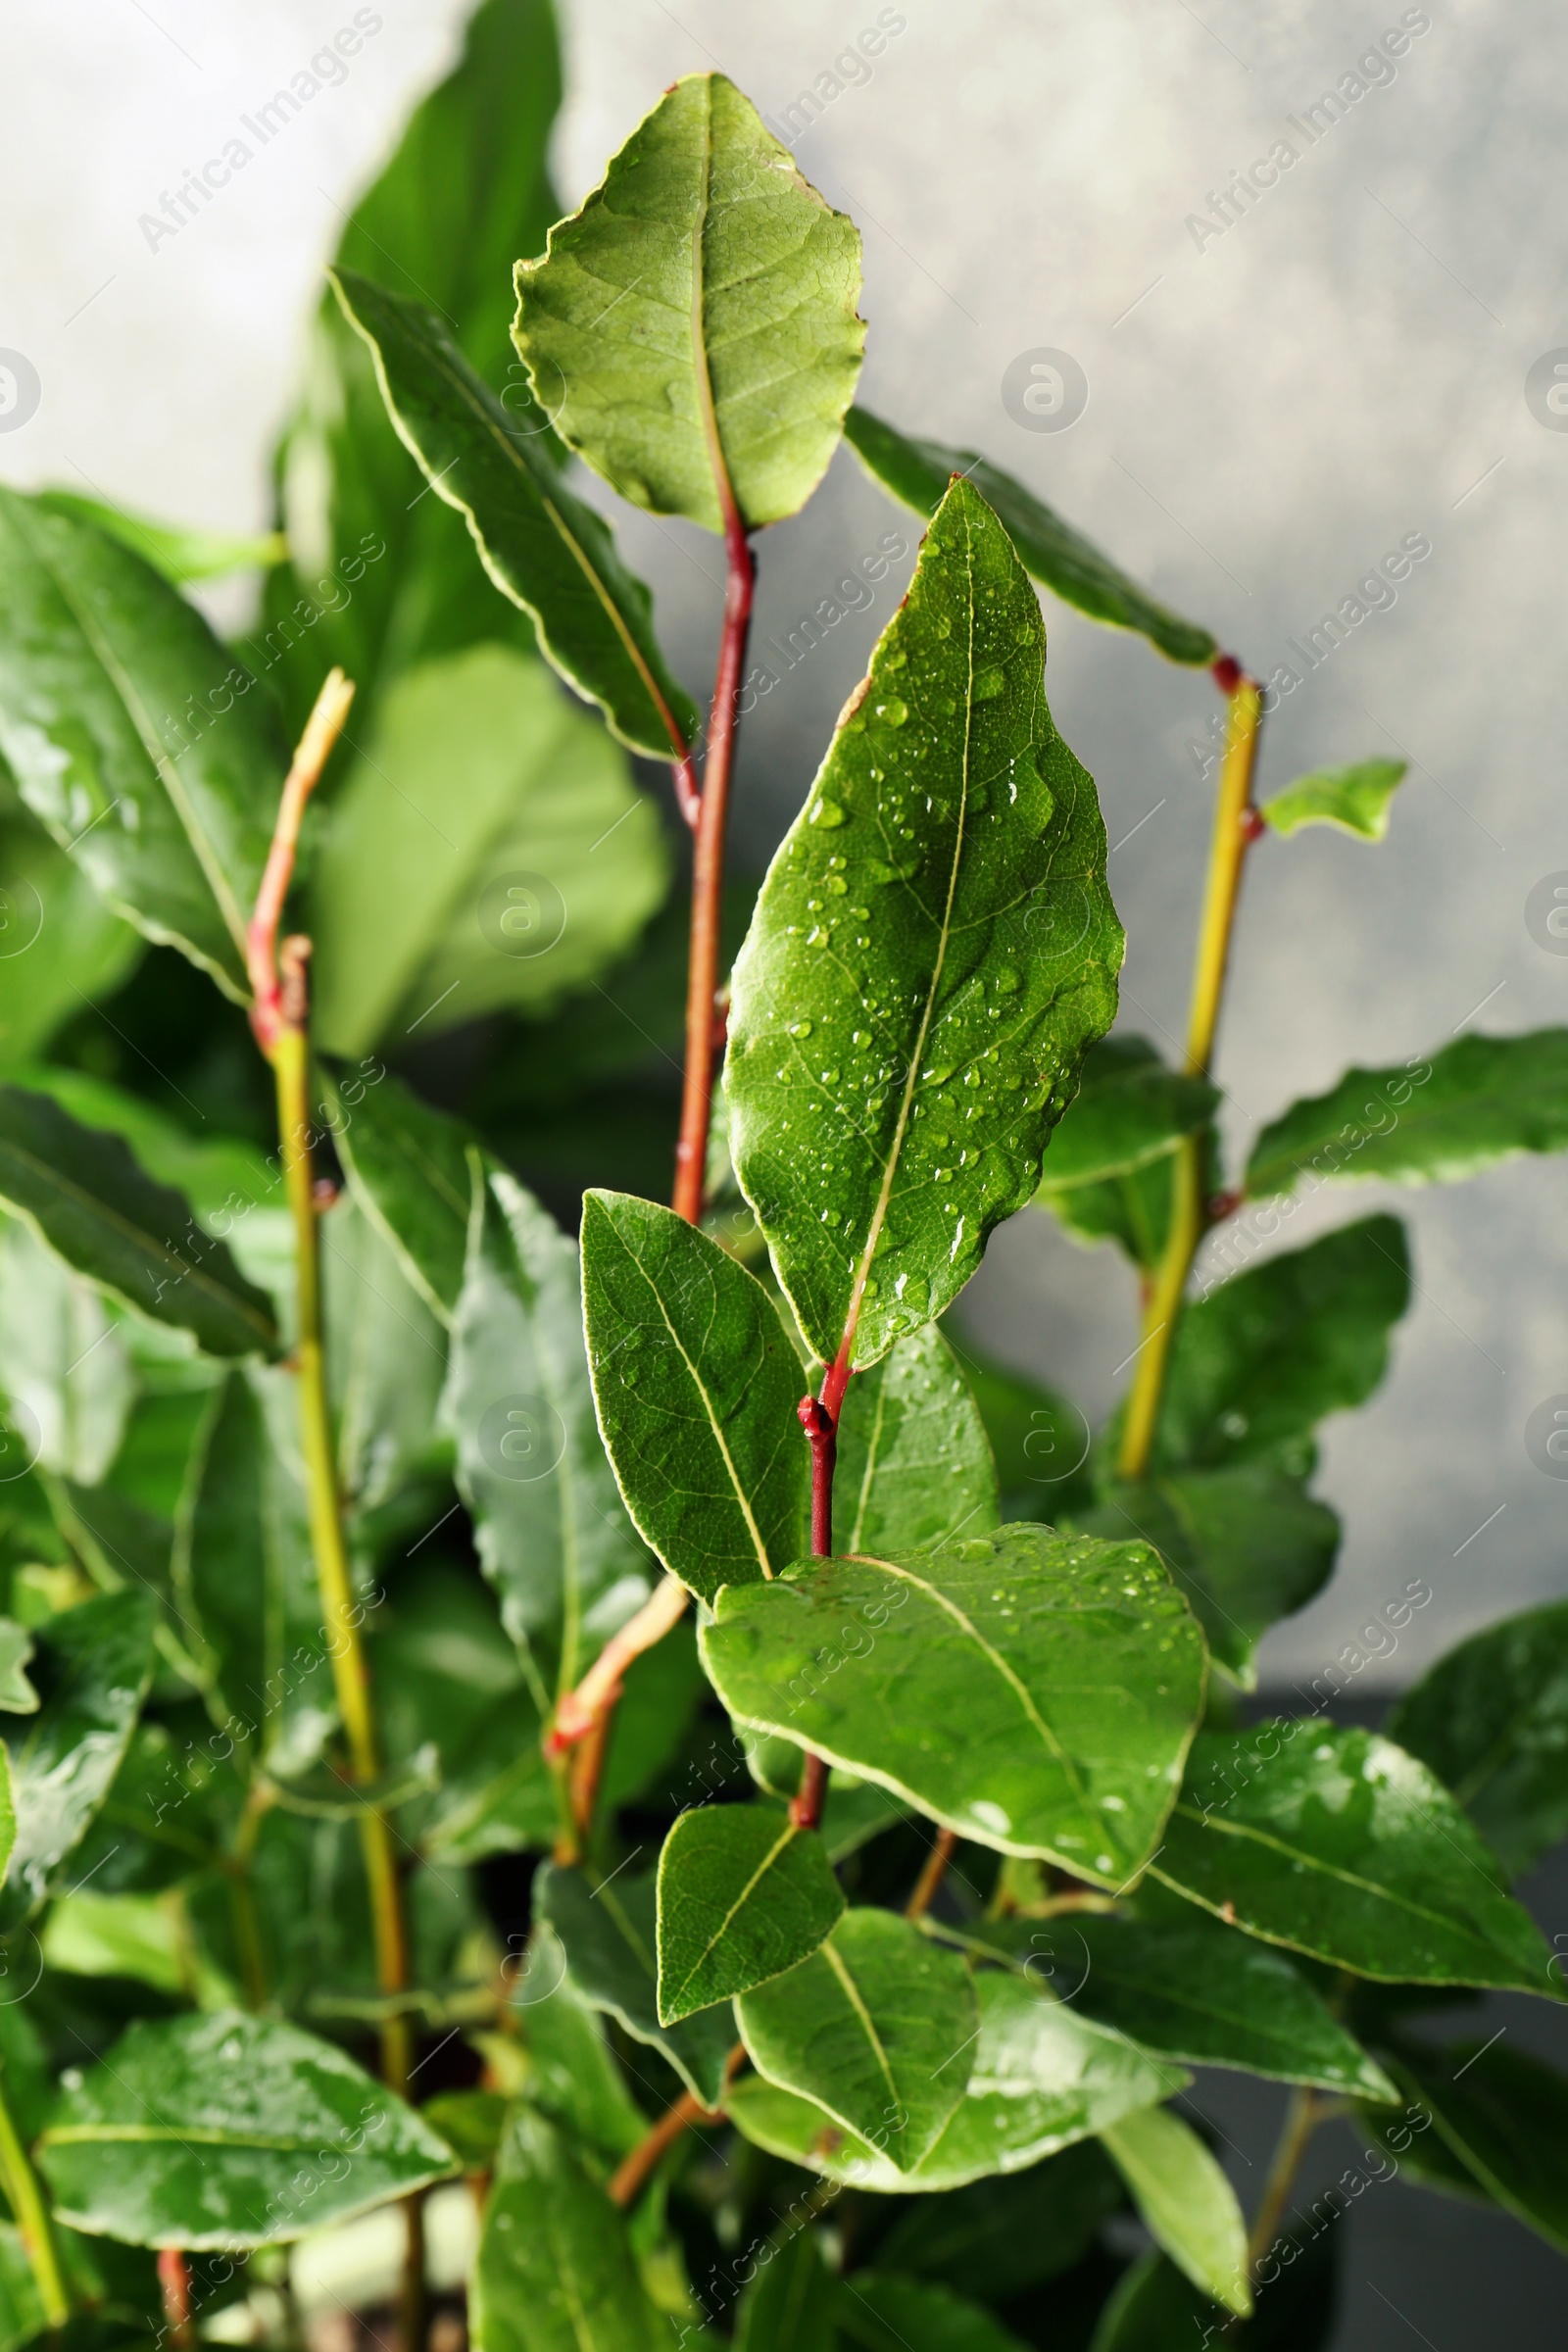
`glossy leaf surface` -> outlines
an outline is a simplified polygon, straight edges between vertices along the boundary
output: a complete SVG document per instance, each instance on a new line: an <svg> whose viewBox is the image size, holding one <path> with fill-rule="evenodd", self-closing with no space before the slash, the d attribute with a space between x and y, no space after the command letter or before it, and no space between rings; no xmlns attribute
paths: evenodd
<svg viewBox="0 0 1568 2352"><path fill-rule="evenodd" d="M344 270L333 279L346 314L372 350L381 388L395 425L439 497L464 514L493 583L534 621L541 649L576 693L598 704L620 740L659 759L693 740L697 711L667 669L655 640L650 593L620 563L609 528L598 514L563 486L530 419L514 420L425 308Z"/></svg>
<svg viewBox="0 0 1568 2352"><path fill-rule="evenodd" d="M643 2289L622 2218L575 2158L564 2136L541 2117L521 2110L505 2139L493 2192L487 2204L474 2279L474 2341L480 2352L667 2352L670 2325Z"/></svg>
<svg viewBox="0 0 1568 2352"><path fill-rule="evenodd" d="M885 1357L851 1383L839 1418L835 1498L835 1544L842 1552L936 1550L958 1536L990 1530L1001 1518L995 1460L977 1404L948 1344L934 1325L896 1344Z"/></svg>
<svg viewBox="0 0 1568 2352"><path fill-rule="evenodd" d="M826 206L743 94L721 74L693 74L676 82L633 133L579 212L553 227L543 259L518 263L515 343L529 369L533 393L563 439L627 499L658 514L680 514L716 532L724 527L723 478L749 530L797 513L828 468L858 375L865 330L855 310L860 284L860 239L851 220Z"/></svg>
<svg viewBox="0 0 1568 2352"><path fill-rule="evenodd" d="M1152 1867L1161 1882L1255 1935L1366 1977L1392 1982L1494 1985L1551 1994L1547 1950L1530 1915L1504 1892L1500 1868L1452 1798L1424 1766L1376 1734L1309 1721L1257 1727L1234 1741L1212 1733L1197 1740L1183 1794L1167 1826L1164 1849Z"/></svg>
<svg viewBox="0 0 1568 2352"><path fill-rule="evenodd" d="M1488 1627L1451 1650L1396 1701L1387 1734L1431 1768L1465 1808L1512 1877L1529 1869L1568 1833L1568 1603L1553 1603Z"/></svg>
<svg viewBox="0 0 1568 2352"><path fill-rule="evenodd" d="M966 1837L1007 1852L1045 1855L1084 1878L1119 1888L1156 1845L1201 1699L1205 1665L1200 1633L1160 1564L1146 1546L1067 1538L1026 1522L903 1560L840 1559L768 1586L726 1591L700 1637L705 1665L732 1715L784 1736L890 1788Z"/></svg>
<svg viewBox="0 0 1568 2352"><path fill-rule="evenodd" d="M1379 842L1387 836L1392 796L1407 771L1407 761L1376 759L1334 769L1318 770L1301 777L1260 806L1258 813L1275 832L1287 837L1311 824L1330 824L1356 837Z"/></svg>
<svg viewBox="0 0 1568 2352"><path fill-rule="evenodd" d="M1247 2229L1234 2192L1216 2161L1198 2134L1166 2106L1143 2108L1102 2132L1102 2139L1123 2176L1150 2233L1193 2282L1230 2310L1245 2318L1251 2310L1251 2298L1247 2279Z"/></svg>
<svg viewBox="0 0 1568 2352"><path fill-rule="evenodd" d="M809 1346L830 1363L844 1345L861 1368L946 1308L977 1266L991 1229L1034 1195L1049 1134L1070 1097L1085 1048L1112 1019L1123 939L1104 885L1104 835L1091 779L1055 732L1044 697L1042 631L1035 597L999 521L968 485L956 483L932 523L907 596L878 643L867 679L851 699L805 808L773 860L735 971L725 1080L734 1164Z"/></svg>
<svg viewBox="0 0 1568 2352"><path fill-rule="evenodd" d="M715 2108L721 2099L726 2062L736 2036L729 2009L719 2006L664 2028L659 2021L658 1991L657 1892L654 1875L634 1877L628 1872L596 1884L584 1872L551 1863L534 1880L535 1914L554 1931L565 1952L569 1982L578 1995L593 2007L610 2012L637 2039L657 2047L705 2105Z"/></svg>
<svg viewBox="0 0 1568 2352"><path fill-rule="evenodd" d="M1157 603L1042 500L1003 469L972 452L907 436L856 405L845 419L845 433L868 470L891 494L923 515L933 515L956 472L969 478L1004 521L1029 573L1088 617L1143 633L1167 659L1192 665L1211 662L1219 648L1207 631L1176 615Z"/></svg>
<svg viewBox="0 0 1568 2352"><path fill-rule="evenodd" d="M282 561L288 550L283 534L237 535L156 520L77 493L53 488L42 493L38 502L48 510L90 524L131 549L176 588L245 569L267 568Z"/></svg>
<svg viewBox="0 0 1568 2352"><path fill-rule="evenodd" d="M980 2018L968 1970L960 1956L932 1942L911 1923L885 1911L858 1907L844 1916L821 1947L783 1976L745 1993L735 2008L742 2035L755 2066L768 2081L814 2102L906 2174L927 2155L965 2094Z"/></svg>
<svg viewBox="0 0 1568 2352"><path fill-rule="evenodd" d="M1568 1030L1552 1027L1513 1038L1464 1035L1432 1056L1379 1070L1351 1068L1328 1094L1296 1103L1261 1132L1253 1147L1244 1179L1252 1198L1290 1192L1301 1181L1386 1180L1410 1184L1460 1181L1523 1153L1552 1153L1568 1148Z"/></svg>
<svg viewBox="0 0 1568 2352"><path fill-rule="evenodd" d="M151 939L177 946L239 1001L246 995L243 935L264 864L287 757L267 700L192 607L146 563L97 529L6 489L0 492L0 746L24 801L63 848L70 848L104 899Z"/></svg>
<svg viewBox="0 0 1568 2352"><path fill-rule="evenodd" d="M239 2247L290 2239L441 2178L456 2169L450 2150L414 2113L336 2048L288 2025L230 2010L136 2023L58 2104L40 2146L40 2159L59 2213L72 2227L146 2245Z"/></svg>
<svg viewBox="0 0 1568 2352"><path fill-rule="evenodd" d="M148 1316L190 1332L207 1353L233 1356L277 1348L278 1342L271 1301L240 1273L225 1244L203 1232L181 1195L148 1177L121 1137L79 1124L47 1096L0 1086L0 1198L24 1215L54 1250L80 1274Z"/></svg>
<svg viewBox="0 0 1568 2352"><path fill-rule="evenodd" d="M822 1838L797 1827L782 1810L760 1805L724 1804L695 1807L679 1815L661 1852L658 1885L658 2013L664 2026L780 1976L817 1947L846 1908Z"/></svg>
<svg viewBox="0 0 1568 2352"><path fill-rule="evenodd" d="M805 1376L771 1300L756 1279L708 1237L666 1208L629 1196L595 1190L584 1196L581 1240L586 1336L599 1426L628 1510L643 1538L667 1568L707 1601L724 1585L753 1583L777 1574L806 1551L809 1459L795 1410Z"/></svg>

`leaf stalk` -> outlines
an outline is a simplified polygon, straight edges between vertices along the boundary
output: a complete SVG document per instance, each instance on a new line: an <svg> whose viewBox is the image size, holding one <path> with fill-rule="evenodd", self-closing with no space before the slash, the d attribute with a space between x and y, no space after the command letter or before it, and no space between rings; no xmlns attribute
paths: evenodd
<svg viewBox="0 0 1568 2352"><path fill-rule="evenodd" d="M0 2180L15 2217L49 2328L61 2328L71 2317L71 2301L64 2278L47 2204L35 2172L18 2131L0 2076Z"/></svg>

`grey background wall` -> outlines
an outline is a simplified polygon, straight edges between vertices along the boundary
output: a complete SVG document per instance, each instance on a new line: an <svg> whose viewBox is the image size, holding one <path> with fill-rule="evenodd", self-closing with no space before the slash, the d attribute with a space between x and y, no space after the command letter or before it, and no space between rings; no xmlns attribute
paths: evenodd
<svg viewBox="0 0 1568 2352"><path fill-rule="evenodd" d="M1270 719L1263 758L1270 786L1319 762L1389 752L1413 763L1381 850L1321 832L1262 848L1249 874L1219 1064L1233 1141L1347 1065L1417 1055L1470 1027L1504 1033L1568 1019L1568 966L1526 932L1531 886L1568 863L1563 611L1568 575L1568 435L1524 395L1531 365L1568 342L1568 223L1559 201L1568 21L1541 5L1233 0L979 0L880 11L867 0L570 0L559 184L574 202L660 89L681 72L721 65L777 120L807 90L820 110L795 143L802 167L865 232L868 406L1006 464L1264 673L1407 532L1433 551ZM150 247L137 220L354 15L346 0L79 0L68 13L5 7L0 199L9 227L0 337L39 370L38 413L0 440L0 476L25 486L51 479L215 527L265 519L264 458L297 373L303 321L346 205L452 53L463 0L381 0L362 54L177 236ZM1568 1487L1541 1474L1523 1446L1531 1409L1568 1384L1568 1167L1524 1161L1461 1190L1394 1197L1412 1227L1417 1292L1378 1402L1328 1429L1319 1487L1348 1519L1344 1565L1330 1592L1269 1639L1265 1678L1305 1683L1413 1576L1435 1595L1360 1688L1400 1681L1464 1629L1563 1589ZM1057 722L1101 783L1128 949L1123 1022L1157 1037L1180 1033L1211 789L1196 756L1219 703L1208 682L1051 606L1049 680ZM1100 1411L1135 1337L1131 1284L1106 1252L1083 1253L1031 1214L1001 1234L968 1304L972 1330ZM891 606L903 568L762 702L745 737L736 814L738 855L759 866L802 797L835 713ZM765 543L760 629L789 628L898 517L842 453L822 496ZM629 519L624 541L656 587L669 645L694 687L705 684L719 592L714 547L690 530ZM1068 350L1088 376L1088 407L1068 431L1024 430L1001 397L1008 363L1041 345ZM1314 144L1288 125L1400 22L1428 26ZM1216 235L1188 225L1229 178L1285 139L1301 152L1250 212ZM1305 1205L1278 1247L1378 1204L1361 1190ZM901 22L867 74L834 61L877 17Z"/></svg>

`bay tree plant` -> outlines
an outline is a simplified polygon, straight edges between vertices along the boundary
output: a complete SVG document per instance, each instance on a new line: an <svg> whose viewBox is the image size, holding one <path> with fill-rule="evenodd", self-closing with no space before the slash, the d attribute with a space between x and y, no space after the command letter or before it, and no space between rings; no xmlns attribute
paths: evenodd
<svg viewBox="0 0 1568 2352"><path fill-rule="evenodd" d="M1316 822L1379 843L1402 770L1373 760L1257 793L1266 689L995 463L860 409L859 241L722 73L677 81L556 225L544 155L560 66L539 0L492 0L344 235L278 466L281 539L250 655L221 643L187 592L206 564L192 537L62 495L0 493L0 757L55 907L101 905L102 972L196 970L252 1073L192 1126L57 1040L0 1083L0 1388L6 1399L0 1935L0 2352L71 2326L87 2341L294 2336L309 2278L352 2277L360 2216L402 2206L401 2341L413 2352L459 2233L469 2329L486 2352L646 2352L672 2339L808 2352L1328 2340L1340 2232L1290 2219L1301 2154L1331 2118L1356 2132L1350 2198L1396 2175L1502 2210L1568 2251L1558 2149L1568 2083L1522 2050L1434 2038L1433 2016L1487 1989L1562 1997L1552 1949L1510 1887L1567 1830L1568 1607L1538 1608L1460 1644L1374 1731L1333 1717L1355 1646L1292 1718L1254 1722L1257 1642L1331 1576L1340 1523L1313 1491L1318 1425L1376 1392L1411 1284L1403 1227L1382 1210L1287 1249L1278 1228L1321 1184L1445 1182L1568 1143L1568 1032L1461 1040L1292 1105L1229 1161L1212 1067L1247 857ZM1051 718L1040 589L1216 683L1226 713L1183 1057L1115 1027L1122 950L1095 784ZM724 846L762 534L821 494L841 441L921 526L913 572L761 884L729 969ZM664 1199L596 1182L571 1232L517 1176L497 1081L464 1108L421 1043L477 1013L518 1023L502 1075L600 1052L582 995L648 988L669 857L627 754L663 763L691 847L681 1090ZM949 1315L1004 1220L1031 1212L1124 1252L1143 1281L1144 1334L1108 1426L984 1359ZM652 602L577 466L633 506L720 539L727 583L706 722L661 647ZM1246 2214L1189 2092L1209 2066L1285 2086L1277 2159ZM556 898L578 961L528 972ZM619 866L591 866L600 823L627 830ZM1387 1615L1400 1629L1433 1594L1415 1578Z"/></svg>

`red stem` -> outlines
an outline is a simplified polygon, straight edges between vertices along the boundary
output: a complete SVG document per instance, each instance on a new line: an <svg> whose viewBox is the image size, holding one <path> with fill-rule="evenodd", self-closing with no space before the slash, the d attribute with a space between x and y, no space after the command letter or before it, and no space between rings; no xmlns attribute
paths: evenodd
<svg viewBox="0 0 1568 2352"><path fill-rule="evenodd" d="M157 2266L165 2318L173 2344L184 2352L195 2342L191 2322L190 2277L185 2253L178 2248L165 2247L158 2251Z"/></svg>
<svg viewBox="0 0 1568 2352"><path fill-rule="evenodd" d="M826 1372L819 1396L804 1396L797 1413L811 1451L811 1506L810 1529L812 1557L825 1558L833 1556L833 1491L836 1468L838 1421L851 1373L849 1358L851 1340L847 1337L833 1365ZM818 1828L827 1788L828 1767L820 1756L807 1750L800 1788L789 1808L790 1820L799 1828Z"/></svg>
<svg viewBox="0 0 1568 2352"><path fill-rule="evenodd" d="M686 1022L685 1076L672 1205L677 1213L695 1225L702 1213L715 1054L714 1016L720 959L724 842L732 766L738 731L738 702L753 604L755 565L743 521L731 502L727 502L725 520L728 574L723 624L696 830ZM685 785L677 765L675 784L689 822L689 760Z"/></svg>

